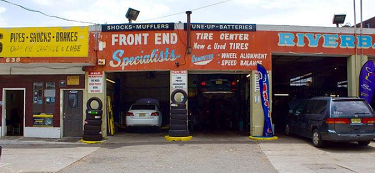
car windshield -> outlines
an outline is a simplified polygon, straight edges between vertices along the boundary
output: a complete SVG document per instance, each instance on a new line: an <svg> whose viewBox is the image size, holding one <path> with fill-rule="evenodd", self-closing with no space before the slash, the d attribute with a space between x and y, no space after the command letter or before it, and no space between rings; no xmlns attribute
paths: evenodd
<svg viewBox="0 0 375 173"><path fill-rule="evenodd" d="M155 105L133 105L131 108L131 110L155 110Z"/></svg>
<svg viewBox="0 0 375 173"><path fill-rule="evenodd" d="M372 116L373 113L369 106L362 100L333 100L332 105L332 117L353 117L356 115L359 117L365 117Z"/></svg>

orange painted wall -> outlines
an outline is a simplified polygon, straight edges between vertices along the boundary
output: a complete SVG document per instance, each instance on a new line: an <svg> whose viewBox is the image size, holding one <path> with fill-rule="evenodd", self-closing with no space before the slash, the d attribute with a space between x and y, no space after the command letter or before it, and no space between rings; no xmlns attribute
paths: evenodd
<svg viewBox="0 0 375 173"><path fill-rule="evenodd" d="M322 36L325 33L314 33L298 32L305 34L321 34L316 47L309 46L309 39L306 37L297 38L296 32L266 31L257 31L253 32L245 31L192 31L191 38L192 53L187 55L186 48L186 31L182 30L173 30L171 31L134 31L112 32L101 32L98 43L101 42L105 43L105 49L94 53L93 48L95 43L92 32L90 35L90 47L89 56L95 56L106 59L106 64L103 68L104 71L133 71L174 70L243 70L241 71L255 70L257 62L262 63L267 69L271 69L271 55L279 53L297 55L299 54L315 56L319 56L323 55L328 56L347 56L355 54L355 48L341 48L341 35L351 35L349 34L337 34L337 39L332 41ZM279 33L289 33L294 35L295 46L280 46ZM374 42L371 42L370 48L364 49L364 55L375 56L375 51ZM149 62L145 56L156 57L151 55L153 51L159 57L162 55L164 59L157 59L157 62ZM337 48L323 47L323 44L327 43L331 44L337 42ZM138 34L139 38L137 43L132 41L132 37ZM166 39L163 44L164 35L173 39ZM241 58L241 55L248 55L248 58ZM374 35L369 35L373 41L375 40ZM121 37L125 38L125 41L121 41ZM303 46L297 44L298 40ZM173 50L175 56L171 56ZM122 63L128 61L133 63ZM253 57L258 55L258 59ZM175 65L178 61L179 66ZM168 49L168 55L165 54Z"/></svg>

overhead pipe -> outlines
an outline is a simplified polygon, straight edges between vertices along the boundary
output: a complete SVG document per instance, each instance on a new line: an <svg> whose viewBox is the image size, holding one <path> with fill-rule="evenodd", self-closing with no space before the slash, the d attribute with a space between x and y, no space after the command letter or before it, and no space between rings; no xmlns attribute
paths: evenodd
<svg viewBox="0 0 375 173"><path fill-rule="evenodd" d="M191 54L192 50L191 49L191 36L190 38L191 33L191 29L190 16L192 13L192 11L186 11L187 17L187 46L186 44L187 48L187 54Z"/></svg>

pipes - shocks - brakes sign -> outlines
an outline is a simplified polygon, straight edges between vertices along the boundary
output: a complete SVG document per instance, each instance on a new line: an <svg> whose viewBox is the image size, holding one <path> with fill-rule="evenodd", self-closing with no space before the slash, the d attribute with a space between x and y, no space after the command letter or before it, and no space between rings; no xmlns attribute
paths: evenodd
<svg viewBox="0 0 375 173"><path fill-rule="evenodd" d="M31 27L29 28L0 28L0 45L3 49L0 49L0 57L88 57L88 27Z"/></svg>

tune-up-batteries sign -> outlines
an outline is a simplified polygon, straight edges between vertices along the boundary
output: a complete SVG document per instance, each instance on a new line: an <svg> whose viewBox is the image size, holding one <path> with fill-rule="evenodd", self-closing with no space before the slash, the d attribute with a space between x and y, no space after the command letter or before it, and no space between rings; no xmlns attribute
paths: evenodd
<svg viewBox="0 0 375 173"><path fill-rule="evenodd" d="M29 28L0 28L0 47L3 47L0 50L0 57L88 57L88 27L31 27Z"/></svg>

